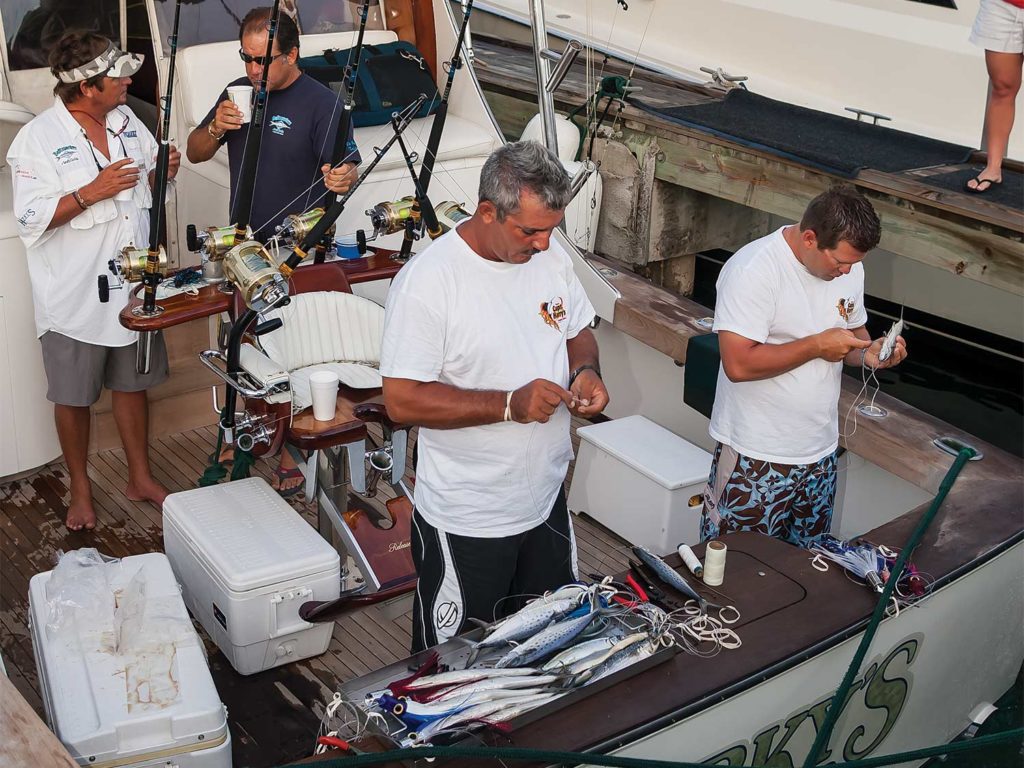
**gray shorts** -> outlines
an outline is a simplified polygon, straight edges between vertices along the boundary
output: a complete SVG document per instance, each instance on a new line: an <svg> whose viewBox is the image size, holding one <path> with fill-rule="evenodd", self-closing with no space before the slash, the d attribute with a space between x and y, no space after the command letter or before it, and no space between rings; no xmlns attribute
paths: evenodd
<svg viewBox="0 0 1024 768"><path fill-rule="evenodd" d="M98 401L102 388L123 392L133 392L146 390L168 379L168 363L166 347L161 333L157 332L153 340L150 373L142 376L136 372L137 342L124 347L108 347L75 340L50 330L40 338L44 367L48 382L47 399L56 404L78 407L87 407Z"/></svg>

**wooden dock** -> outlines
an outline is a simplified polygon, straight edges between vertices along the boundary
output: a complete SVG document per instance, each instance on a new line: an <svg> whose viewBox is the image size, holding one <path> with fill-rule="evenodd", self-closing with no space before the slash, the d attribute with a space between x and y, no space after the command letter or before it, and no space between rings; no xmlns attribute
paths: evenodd
<svg viewBox="0 0 1024 768"><path fill-rule="evenodd" d="M0 485L0 650L11 684L40 718L44 714L28 624L28 581L36 573L52 569L58 551L91 546L108 555L119 557L163 550L161 512L151 504L131 502L121 493L128 476L122 449L93 453L89 466L99 524L94 533L71 533L62 525L69 496L68 474L62 462L55 462L26 478ZM237 674L197 625L206 644L215 683L228 710L235 765L239 768L260 768L286 763L311 755L324 706L341 683L407 657L411 641L411 599L407 597L347 614L336 620L331 646L324 655L245 677ZM204 427L151 440L151 457L155 477L173 492L193 488L206 466L217 436L214 427ZM616 573L627 567L628 547L622 540L583 516L575 518L580 572ZM316 522L315 506L299 495L288 500L312 525ZM43 745L40 722L25 725L33 735L25 744ZM253 473L268 479L275 465L261 459ZM379 496L368 503L382 507L392 489L382 482ZM586 423L575 419L573 433L574 448L578 443L574 428ZM3 763L4 744L0 742L0 765L29 763ZM59 754L58 744L49 743L50 754Z"/></svg>
<svg viewBox="0 0 1024 768"><path fill-rule="evenodd" d="M595 144L594 159L600 159L610 146L614 153L603 157L602 174L633 174L626 182L633 206L604 204L597 251L646 269L649 276L658 277L652 265L715 247L734 249L758 233L758 216L773 215L797 221L810 199L837 182L847 180L785 158L676 123L627 102L612 107ZM882 248L895 254L1018 295L1024 295L1024 210L927 184L930 177L967 168L970 164L955 164L888 173L865 169L852 182L869 198L883 221ZM474 36L475 70L491 108L507 136L515 139L537 110L533 54L525 46ZM630 83L643 89L634 94L651 106L662 107L707 103L725 97L722 89L685 83L637 68ZM556 96L556 110L564 114L584 103L592 91L581 54ZM626 63L598 58L594 66L598 75L629 75L632 68ZM723 226L723 216L708 216L708 204L738 206L727 209L731 224ZM605 176L605 201L610 184Z"/></svg>

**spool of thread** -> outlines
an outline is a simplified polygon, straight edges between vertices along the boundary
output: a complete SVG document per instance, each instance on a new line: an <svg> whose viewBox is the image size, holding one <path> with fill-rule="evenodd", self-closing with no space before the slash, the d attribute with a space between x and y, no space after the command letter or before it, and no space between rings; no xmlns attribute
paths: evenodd
<svg viewBox="0 0 1024 768"><path fill-rule="evenodd" d="M684 544L679 545L677 550L685 565L695 577L700 578L702 577L704 570L699 560L688 545Z"/></svg>
<svg viewBox="0 0 1024 768"><path fill-rule="evenodd" d="M725 567L727 548L725 544L720 541L716 540L708 543L705 554L704 573L703 579L705 584L712 586L718 586L722 584L724 580Z"/></svg>

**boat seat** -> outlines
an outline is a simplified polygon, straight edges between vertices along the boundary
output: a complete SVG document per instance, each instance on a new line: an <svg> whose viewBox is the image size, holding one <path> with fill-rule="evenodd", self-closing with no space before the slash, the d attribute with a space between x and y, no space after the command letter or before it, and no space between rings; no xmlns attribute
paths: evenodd
<svg viewBox="0 0 1024 768"><path fill-rule="evenodd" d="M717 386L717 381L720 364L720 353L717 333L710 333L691 337L687 347L687 355L684 367L684 377L683 402L709 418L711 417Z"/></svg>
<svg viewBox="0 0 1024 768"><path fill-rule="evenodd" d="M239 58L237 41L228 41L188 47L179 52L176 65L178 73L176 103L181 103L185 136L198 126L216 102L224 87L233 79L244 74L244 66ZM501 144L497 135L486 127L449 113L437 154L437 161L441 163L473 157L485 157ZM355 32L300 35L300 47L303 55L316 55L329 48L344 49L354 45ZM391 134L390 125L356 128L353 135L366 163L372 157L372 148L383 144ZM226 150L221 149L210 162L193 166L196 172L225 187L230 183ZM405 134L409 150L423 155L435 116L414 119ZM375 174L390 171L396 176L408 176L401 152L391 151L377 166ZM379 45L397 40L395 33L381 30L366 30L364 45Z"/></svg>

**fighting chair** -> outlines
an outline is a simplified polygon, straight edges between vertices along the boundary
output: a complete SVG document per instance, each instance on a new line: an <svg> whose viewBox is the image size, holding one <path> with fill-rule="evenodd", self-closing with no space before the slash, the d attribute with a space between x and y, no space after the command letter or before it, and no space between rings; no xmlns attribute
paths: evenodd
<svg viewBox="0 0 1024 768"><path fill-rule="evenodd" d="M413 588L416 580L410 550L411 494L404 482L408 429L389 420L382 400L381 377L378 370L384 311L380 305L354 294L339 261L303 266L292 273L289 283L290 304L266 313L241 349L242 381L273 393L258 398L242 394L245 412L239 422L239 445L262 457L290 446L307 454L299 463L304 476L306 499L317 502L319 532L344 555L350 555L365 580L358 603L372 602L371 593L381 600ZM318 422L312 415L309 376L317 370L333 370L341 379L334 419ZM358 494L373 496L381 477L399 492L383 514L358 499L350 499L349 486ZM383 443L376 445L366 429L369 423L381 424ZM282 322L276 329L259 332L275 319ZM244 309L236 291L235 317Z"/></svg>

